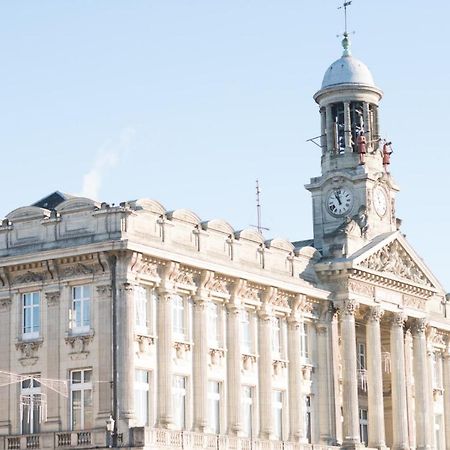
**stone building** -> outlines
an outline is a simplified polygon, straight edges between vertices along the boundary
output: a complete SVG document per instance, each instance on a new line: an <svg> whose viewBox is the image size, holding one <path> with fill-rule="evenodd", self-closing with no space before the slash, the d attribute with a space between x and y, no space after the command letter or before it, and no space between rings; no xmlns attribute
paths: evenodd
<svg viewBox="0 0 450 450"><path fill-rule="evenodd" d="M449 309L443 288L403 236L394 208L398 188L389 170L390 145L382 140L380 102L382 95L366 66L350 54L348 38L343 38L344 55L330 66L314 99L319 104L321 123L321 173L305 187L312 193L314 238L306 241L266 240L255 228L236 231L224 220L203 221L190 210L168 211L155 200L128 201L116 206L55 192L32 206L21 207L8 214L0 226L0 441L3 449L102 448L109 445L150 449L233 449L288 450L347 448L450 449L450 406Z"/></svg>

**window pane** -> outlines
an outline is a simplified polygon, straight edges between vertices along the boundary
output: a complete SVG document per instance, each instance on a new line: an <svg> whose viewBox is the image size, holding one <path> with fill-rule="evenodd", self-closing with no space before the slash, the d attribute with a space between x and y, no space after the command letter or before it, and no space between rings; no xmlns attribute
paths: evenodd
<svg viewBox="0 0 450 450"><path fill-rule="evenodd" d="M73 371L72 374L72 384L81 383L82 379L82 372L80 371Z"/></svg>

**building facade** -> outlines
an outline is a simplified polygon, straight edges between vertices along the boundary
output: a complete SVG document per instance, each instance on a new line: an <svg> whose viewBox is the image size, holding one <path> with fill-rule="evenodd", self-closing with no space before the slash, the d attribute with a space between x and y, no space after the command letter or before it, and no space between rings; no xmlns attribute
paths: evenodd
<svg viewBox="0 0 450 450"><path fill-rule="evenodd" d="M397 187L389 170L390 144L381 139L379 105L382 95L366 66L350 54L348 36L343 37L344 55L327 69L321 88L315 95L321 118L321 174L307 185L313 200L314 239L294 243L281 239L266 240L256 229L235 230L224 220L203 221L189 210L168 211L154 200L138 200L114 206L56 192L32 206L17 208L3 220L0 230L0 442L4 449L23 449L131 447L146 449L330 449L335 448L450 449L450 310L443 288L403 236L395 210Z"/></svg>

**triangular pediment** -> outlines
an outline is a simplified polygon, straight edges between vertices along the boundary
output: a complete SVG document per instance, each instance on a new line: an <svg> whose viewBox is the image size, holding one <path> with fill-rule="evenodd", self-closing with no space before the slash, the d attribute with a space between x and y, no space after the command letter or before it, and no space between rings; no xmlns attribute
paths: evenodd
<svg viewBox="0 0 450 450"><path fill-rule="evenodd" d="M385 277L401 281L428 289L444 292L443 287L424 263L420 257L408 243L401 233L396 232L383 237L381 236L370 244L351 256L353 262L352 266L371 273Z"/></svg>

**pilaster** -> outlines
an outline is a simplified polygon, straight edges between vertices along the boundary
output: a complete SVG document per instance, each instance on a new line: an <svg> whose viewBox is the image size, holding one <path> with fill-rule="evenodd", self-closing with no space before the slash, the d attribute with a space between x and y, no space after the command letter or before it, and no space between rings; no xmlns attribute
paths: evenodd
<svg viewBox="0 0 450 450"><path fill-rule="evenodd" d="M443 357L443 375L444 391L443 396L444 406L445 446L446 450L450 450L450 337L447 335L446 346L445 351Z"/></svg>

